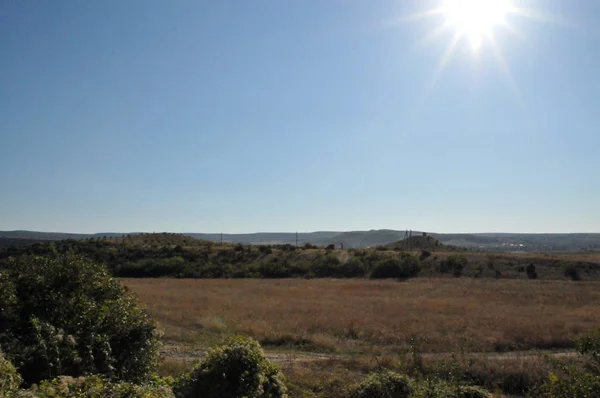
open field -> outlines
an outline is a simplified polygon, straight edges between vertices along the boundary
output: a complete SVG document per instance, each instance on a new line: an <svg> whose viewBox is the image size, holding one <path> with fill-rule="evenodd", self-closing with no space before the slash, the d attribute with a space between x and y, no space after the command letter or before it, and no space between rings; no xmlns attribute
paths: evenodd
<svg viewBox="0 0 600 398"><path fill-rule="evenodd" d="M551 368L535 351L512 353L506 351L542 349L548 351L568 352L572 346L571 339L600 325L600 282L589 282L430 278L416 278L405 282L364 280L316 279L257 280L253 279L180 280L176 279L122 279L123 283L130 288L159 323L166 339L164 373L176 374L202 355L203 351L226 336L236 333L249 335L259 340L270 357L282 365L296 396L344 396L346 387L369 371L383 366L409 372L415 347L429 372L447 372L451 367L452 353L456 354L461 367L472 378L488 388L513 393L523 392L543 381Z"/></svg>
<svg viewBox="0 0 600 398"><path fill-rule="evenodd" d="M452 279L415 278L406 282L326 279L302 280L225 280L124 279L123 283L134 291L153 317L159 321L168 342L207 344L224 334L241 333L257 338L264 346L288 347L308 351L337 352L385 352L408 348L411 337L418 336L422 351L448 352L458 349L472 351L496 351L569 347L570 339L600 324L600 284L596 282Z"/></svg>

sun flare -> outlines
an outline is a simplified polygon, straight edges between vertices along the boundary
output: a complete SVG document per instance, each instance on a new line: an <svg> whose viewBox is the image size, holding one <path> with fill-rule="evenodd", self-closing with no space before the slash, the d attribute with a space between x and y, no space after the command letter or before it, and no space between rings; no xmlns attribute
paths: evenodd
<svg viewBox="0 0 600 398"><path fill-rule="evenodd" d="M445 0L442 5L441 10L449 26L455 29L458 34L468 39L474 51L479 49L484 38L492 35L495 27L506 24L506 16L511 10L511 5L509 0Z"/></svg>

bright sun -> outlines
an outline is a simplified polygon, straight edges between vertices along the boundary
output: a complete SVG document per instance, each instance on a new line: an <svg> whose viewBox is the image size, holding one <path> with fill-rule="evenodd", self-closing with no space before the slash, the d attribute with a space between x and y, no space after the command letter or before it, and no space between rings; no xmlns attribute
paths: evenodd
<svg viewBox="0 0 600 398"><path fill-rule="evenodd" d="M470 42L474 51L478 50L484 38L492 35L493 28L499 25L506 25L505 17L511 10L511 5L509 0L444 0L441 10L446 19L446 23L454 28L459 35L467 38Z"/></svg>
<svg viewBox="0 0 600 398"><path fill-rule="evenodd" d="M417 12L407 15L398 21L403 22L408 22L432 17L443 22L416 43L420 45L427 44L451 30L452 34L442 54L426 91L432 90L438 79L453 56L458 44L464 41L469 43L476 58L485 55L482 49L485 45L497 60L500 70L505 76L511 88L520 99L519 89L513 78L507 61L502 53L499 39L507 39L506 35L499 36L500 31L511 33L517 38L528 44L527 38L514 23L514 17L522 23L526 19L551 23L555 23L559 21L553 16L524 5L522 0L433 0L434 6L422 8Z"/></svg>

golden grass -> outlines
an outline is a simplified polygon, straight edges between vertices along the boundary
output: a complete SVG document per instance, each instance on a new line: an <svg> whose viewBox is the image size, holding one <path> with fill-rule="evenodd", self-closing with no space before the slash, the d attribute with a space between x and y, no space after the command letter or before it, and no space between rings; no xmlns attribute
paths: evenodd
<svg viewBox="0 0 600 398"><path fill-rule="evenodd" d="M416 278L407 282L322 279L254 280L231 280L123 279L123 283L135 292L165 333L166 340L177 344L188 343L211 345L225 335L235 333L250 335L258 340L268 349L274 346L310 351L334 351L340 353L364 353L377 354L398 352L407 349L412 336L417 336L422 351L485 351L540 348L562 348L570 345L570 339L600 324L600 282L587 282Z"/></svg>

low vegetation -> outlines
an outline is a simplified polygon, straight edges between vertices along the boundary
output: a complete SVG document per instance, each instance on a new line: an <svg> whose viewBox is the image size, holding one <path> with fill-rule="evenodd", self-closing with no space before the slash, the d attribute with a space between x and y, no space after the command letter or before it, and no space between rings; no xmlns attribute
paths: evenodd
<svg viewBox="0 0 600 398"><path fill-rule="evenodd" d="M348 250L282 247L213 246L181 236L179 245L146 248L123 240L107 240L95 255L119 258L141 249L144 261L151 261L150 253L168 253L160 260L170 262L174 251L186 262L187 255L210 247L209 257L238 255L242 260L227 272L235 272L249 257L258 256L247 276L263 278L250 280L114 279L118 267L108 268L93 260L93 255L86 251L99 241L31 246L13 250L0 261L0 396L14 397L121 398L262 397L328 397L487 398L498 395L556 398L600 397L600 317L600 290L590 277L595 270L573 258L557 260L552 272L559 273L564 280L548 281L546 265L527 256L508 266L522 279L484 278L492 272L505 272L509 257L476 257L470 252L414 252L387 250ZM296 267L298 258L319 258L301 273ZM312 277L361 278L316 280ZM287 276L304 276L304 279L278 279ZM523 350L544 350L537 355ZM412 279L419 275L438 277ZM486 258L485 267L477 261Z"/></svg>
<svg viewBox="0 0 600 398"><path fill-rule="evenodd" d="M431 237L415 236L406 241L373 249L337 249L332 245L322 249L308 243L299 247L288 244L284 245L255 246L235 244L220 244L196 239L179 234L166 234L143 234L120 237L94 238L83 240L69 240L34 244L0 250L0 264L23 255L49 256L56 253L61 254L73 253L106 266L111 275L119 277L232 278L322 278L395 278L404 279L417 276L443 276L487 278L596 280L600 278L600 254L565 254L561 255L490 253L471 251L443 245ZM527 271L530 265L534 267L535 273Z"/></svg>

